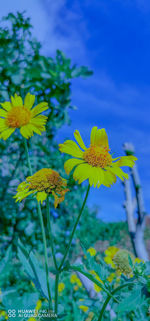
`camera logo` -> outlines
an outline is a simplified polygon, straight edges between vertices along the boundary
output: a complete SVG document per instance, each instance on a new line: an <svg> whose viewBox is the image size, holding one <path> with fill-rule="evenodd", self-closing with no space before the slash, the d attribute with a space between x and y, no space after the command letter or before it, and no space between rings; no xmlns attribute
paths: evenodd
<svg viewBox="0 0 150 321"><path fill-rule="evenodd" d="M8 317L16 317L16 310L14 309L9 309L8 312Z"/></svg>

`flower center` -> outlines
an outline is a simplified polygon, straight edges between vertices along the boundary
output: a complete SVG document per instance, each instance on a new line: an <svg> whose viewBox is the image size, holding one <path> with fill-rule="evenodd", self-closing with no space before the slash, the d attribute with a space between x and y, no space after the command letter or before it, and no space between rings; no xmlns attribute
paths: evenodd
<svg viewBox="0 0 150 321"><path fill-rule="evenodd" d="M112 162L112 158L108 151L108 148L106 147L100 146L102 147L96 146L91 146L84 152L83 157L86 162L94 167L98 167L105 168L106 166L110 166Z"/></svg>
<svg viewBox="0 0 150 321"><path fill-rule="evenodd" d="M31 111L24 107L21 107L17 106L19 107L14 107L9 111L8 112L6 120L6 124L10 127L15 128L19 128L29 123L31 116Z"/></svg>
<svg viewBox="0 0 150 321"><path fill-rule="evenodd" d="M26 179L29 184L30 182L29 189L39 191L39 192L44 191L48 193L51 193L53 189L54 190L59 192L59 188L60 190L62 187L63 182L62 179L59 174L55 171L51 169L48 169L44 168L35 173L34 175L29 177Z"/></svg>

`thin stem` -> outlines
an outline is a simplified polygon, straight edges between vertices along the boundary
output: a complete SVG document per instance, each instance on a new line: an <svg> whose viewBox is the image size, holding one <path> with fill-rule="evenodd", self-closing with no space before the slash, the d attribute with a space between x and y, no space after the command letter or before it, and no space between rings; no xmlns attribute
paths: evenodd
<svg viewBox="0 0 150 321"><path fill-rule="evenodd" d="M55 284L55 312L57 315L58 309L58 292L59 278L59 271L56 275Z"/></svg>
<svg viewBox="0 0 150 321"><path fill-rule="evenodd" d="M53 237L51 225L50 216L50 208L49 203L49 199L47 196L46 204L47 218L48 228L50 240L51 249L54 263L56 270L58 269L57 263L55 255L54 246Z"/></svg>
<svg viewBox="0 0 150 321"><path fill-rule="evenodd" d="M101 321L103 317L105 310L110 300L112 295L113 295L117 292L123 288L127 286L130 286L131 284L131 282L127 282L129 283L126 283L118 287L111 292L111 294L108 294L108 295L102 307L99 318L98 317L98 321Z"/></svg>
<svg viewBox="0 0 150 321"><path fill-rule="evenodd" d="M27 143L27 139L25 137L24 140L25 152L27 161L30 174L31 176L32 174L32 169L30 160L29 155Z"/></svg>
<svg viewBox="0 0 150 321"><path fill-rule="evenodd" d="M51 301L52 301L50 289L48 275L48 262L47 249L47 245L45 232L43 219L41 209L40 203L38 201L37 203L38 213L40 221L41 228L42 232L43 243L44 247L45 263L46 278L47 286L48 293L49 299L50 307L51 309Z"/></svg>
<svg viewBox="0 0 150 321"><path fill-rule="evenodd" d="M46 279L47 285L47 287L49 300L49 304L50 310L52 307L52 301L50 289L48 277L48 263L47 248L46 237L45 232L43 219L41 209L40 203L37 200L37 208L40 221L41 228L42 234L43 243L44 247L45 264ZM32 169L30 160L28 150L27 141L24 137L25 152L29 169L30 175L32 175Z"/></svg>
<svg viewBox="0 0 150 321"><path fill-rule="evenodd" d="M59 271L60 271L64 263L69 251L72 241L73 238L78 224L84 208L86 203L90 188L90 185L88 185L88 187L83 203L80 211L76 221L70 237L70 239L67 247L63 258L61 263L59 267Z"/></svg>

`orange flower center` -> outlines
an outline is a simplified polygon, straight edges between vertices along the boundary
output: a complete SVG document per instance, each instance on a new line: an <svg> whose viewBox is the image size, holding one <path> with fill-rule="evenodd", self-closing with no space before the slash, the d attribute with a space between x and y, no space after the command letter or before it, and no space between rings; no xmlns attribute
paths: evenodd
<svg viewBox="0 0 150 321"><path fill-rule="evenodd" d="M22 106L23 107L16 106L18 107L14 107L9 111L8 112L6 120L6 124L10 127L15 128L19 128L29 123L31 116L31 111L26 108Z"/></svg>
<svg viewBox="0 0 150 321"><path fill-rule="evenodd" d="M106 166L110 166L112 162L112 158L108 151L109 151L107 147L100 146L102 147L96 146L91 146L84 152L83 156L84 160L89 164L94 167L98 167L105 168Z"/></svg>

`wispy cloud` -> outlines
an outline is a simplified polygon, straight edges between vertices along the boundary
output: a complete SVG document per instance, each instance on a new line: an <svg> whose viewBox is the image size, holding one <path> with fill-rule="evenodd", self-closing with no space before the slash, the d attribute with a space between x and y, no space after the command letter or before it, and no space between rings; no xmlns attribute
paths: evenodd
<svg viewBox="0 0 150 321"><path fill-rule="evenodd" d="M59 0L55 1L51 0L41 0L41 4L42 4L47 16L48 30L47 34L46 34L44 43L47 53L54 54L57 49L63 50L67 55L72 57L73 60L78 61L78 60L83 61L87 60L87 54L84 41L88 38L88 31L86 26L86 22L83 18L79 3L75 1L72 2L71 8L67 7L67 0Z"/></svg>

